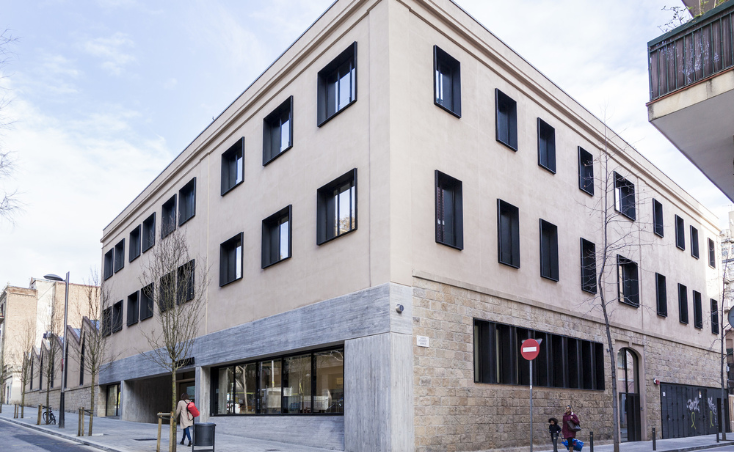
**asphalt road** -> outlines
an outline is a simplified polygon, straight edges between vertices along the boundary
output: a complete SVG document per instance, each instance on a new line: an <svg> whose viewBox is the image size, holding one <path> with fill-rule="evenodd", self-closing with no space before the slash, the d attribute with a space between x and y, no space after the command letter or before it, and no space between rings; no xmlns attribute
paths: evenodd
<svg viewBox="0 0 734 452"><path fill-rule="evenodd" d="M0 421L0 450L4 451L41 452L84 452L95 451L96 449L70 442L60 438L44 434L22 427L4 421Z"/></svg>

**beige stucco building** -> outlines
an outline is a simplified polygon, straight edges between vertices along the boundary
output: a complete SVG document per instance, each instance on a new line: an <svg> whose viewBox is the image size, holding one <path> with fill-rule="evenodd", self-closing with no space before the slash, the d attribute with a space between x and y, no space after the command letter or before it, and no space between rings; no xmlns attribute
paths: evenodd
<svg viewBox="0 0 734 452"><path fill-rule="evenodd" d="M197 268L211 269L198 340L178 392L190 391L203 416L228 433L351 451L425 451L506 449L528 443L528 367L519 355L519 342L530 337L544 340L535 373L536 444L548 444L544 419L560 415L570 402L599 441L611 438L611 364L598 296L605 290L612 327L612 348L618 362L623 439L649 439L652 426L667 436L702 434L717 420L718 356L709 348L716 337L713 303L720 299L716 217L495 36L449 0L360 0L336 2L103 230L102 264L118 304L111 348L120 357L100 377L105 390L117 395L122 419L149 422L170 403L170 377L139 354L148 346L141 332L156 328L157 309L150 309L145 296L142 268L172 228L186 236ZM697 419L684 411L685 399L696 399ZM662 419L680 415L685 420L666 428ZM594 278L607 256L604 284ZM608 246L604 247L604 221L609 225Z"/></svg>

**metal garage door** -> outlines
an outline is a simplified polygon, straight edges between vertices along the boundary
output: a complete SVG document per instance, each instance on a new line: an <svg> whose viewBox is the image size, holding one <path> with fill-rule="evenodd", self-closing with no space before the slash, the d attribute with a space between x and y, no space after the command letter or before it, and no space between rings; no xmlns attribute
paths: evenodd
<svg viewBox="0 0 734 452"><path fill-rule="evenodd" d="M696 386L682 385L663 383L660 388L661 392L662 424L662 439L677 438L717 433L719 419L718 415L721 405L721 389ZM728 419L728 409L724 416Z"/></svg>

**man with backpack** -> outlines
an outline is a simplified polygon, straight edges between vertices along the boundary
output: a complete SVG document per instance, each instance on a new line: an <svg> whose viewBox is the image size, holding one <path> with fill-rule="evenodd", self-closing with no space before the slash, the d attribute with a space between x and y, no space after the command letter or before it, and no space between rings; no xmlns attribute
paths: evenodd
<svg viewBox="0 0 734 452"><path fill-rule="evenodd" d="M194 418L199 416L199 412L192 401L189 398L188 393L182 393L181 399L177 405L175 416L180 418L179 423L183 430L182 438L180 444L184 445L184 439L188 437L188 446L191 446L192 439L191 438L190 430L193 425Z"/></svg>

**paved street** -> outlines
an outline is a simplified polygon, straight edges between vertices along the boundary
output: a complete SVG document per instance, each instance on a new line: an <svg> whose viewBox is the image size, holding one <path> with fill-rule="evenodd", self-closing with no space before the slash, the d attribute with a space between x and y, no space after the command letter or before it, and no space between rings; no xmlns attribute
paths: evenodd
<svg viewBox="0 0 734 452"><path fill-rule="evenodd" d="M24 428L20 428L10 423L4 422L0 422L0 442L3 451L11 451L34 452L38 451L55 452L85 452L98 450L90 447L79 445L63 439L32 431Z"/></svg>

